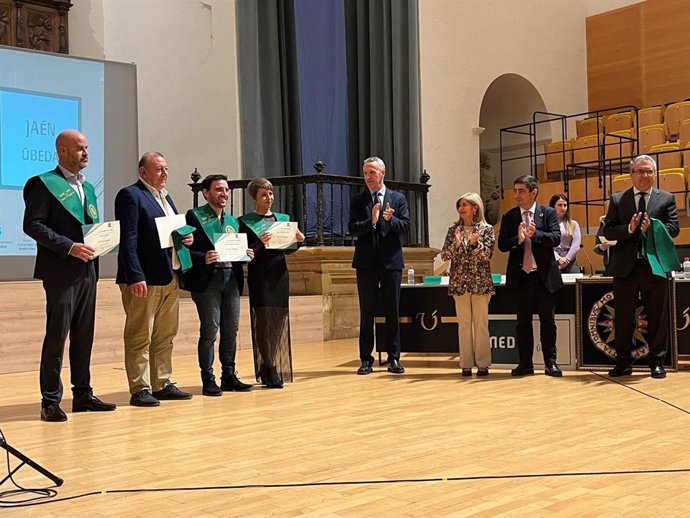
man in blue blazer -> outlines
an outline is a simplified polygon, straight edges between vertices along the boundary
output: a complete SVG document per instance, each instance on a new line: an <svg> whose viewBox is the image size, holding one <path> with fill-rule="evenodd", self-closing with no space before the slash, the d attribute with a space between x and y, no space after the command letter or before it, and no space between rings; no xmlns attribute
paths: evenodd
<svg viewBox="0 0 690 518"><path fill-rule="evenodd" d="M116 281L120 287L126 318L124 333L125 363L131 395L130 405L143 407L158 406L160 400L191 399L191 394L180 390L171 382L173 341L178 331L179 288L174 269L179 268L171 248L161 248L155 218L176 215L177 210L172 199L165 189L168 177L168 165L164 156L157 152L146 152L139 161L139 181L120 190L115 198L115 216L120 221L121 233ZM183 237L183 245L190 246L193 241L193 234Z"/></svg>
<svg viewBox="0 0 690 518"><path fill-rule="evenodd" d="M533 360L534 343L532 317L537 312L540 322L540 336L546 375L559 377L563 375L557 363L555 311L557 291L564 287L553 250L560 242L560 228L554 209L536 202L539 189L538 179L529 175L523 175L514 180L514 196L517 206L503 214L497 245L502 252L509 252L506 279L506 289L514 291L517 308L517 339L519 363L512 371L512 376L522 376L534 373Z"/></svg>
<svg viewBox="0 0 690 518"><path fill-rule="evenodd" d="M366 188L352 198L350 209L349 233L357 238L352 265L356 270L360 312L359 350L361 365L356 374L365 375L373 372L374 322L378 300L382 300L386 322L386 346L388 354L388 371L400 375L405 371L400 362L399 310L400 288L404 262L400 237L409 230L409 212L407 202L403 195L385 187L383 181L386 170L384 162L379 157L370 157L363 162L363 172Z"/></svg>
<svg viewBox="0 0 690 518"><path fill-rule="evenodd" d="M614 278L613 289L615 304L615 332L616 366L608 372L613 377L631 375L633 361L632 354L633 336L638 324L635 315L638 298L642 299L647 317L646 341L649 347L648 360L652 378L664 378L666 374L663 364L668 346L668 279L653 274L649 263L642 252L641 246L642 238L650 227L650 218L658 219L665 227L671 237L675 237L680 233L674 195L654 187L656 175L656 162L651 156L641 155L631 161L630 171L633 187L612 197L604 223L604 235L607 240L617 240L616 246L612 247L608 270Z"/></svg>
<svg viewBox="0 0 690 518"><path fill-rule="evenodd" d="M68 335L70 339L69 351L73 397L72 412L115 410L116 405L103 402L94 396L90 383L90 362L93 343L98 267L98 260L94 255L94 249L84 243L82 225L98 222L98 210L95 190L80 172L88 166L88 142L85 136L76 130L66 130L59 134L55 142L59 165L53 170L29 179L24 188L25 210L23 228L25 233L38 242L34 277L41 280L46 294L46 332L42 347L40 368L41 420L51 422L67 421L67 417L59 405L63 395L63 387L60 377L65 342Z"/></svg>

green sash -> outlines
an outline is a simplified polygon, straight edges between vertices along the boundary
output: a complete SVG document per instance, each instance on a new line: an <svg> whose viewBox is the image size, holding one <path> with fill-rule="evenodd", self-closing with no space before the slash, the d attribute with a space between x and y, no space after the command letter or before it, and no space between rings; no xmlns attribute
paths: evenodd
<svg viewBox="0 0 690 518"><path fill-rule="evenodd" d="M88 182L84 180L83 187L86 204L82 204L77 193L61 172L50 171L39 175L39 177L51 193L62 205L65 209L79 221L82 225L86 223L84 215L85 206L94 223L99 223L99 218L97 206L97 199L94 187Z"/></svg>
<svg viewBox="0 0 690 518"><path fill-rule="evenodd" d="M207 204L203 206L193 209L194 213L211 243L215 243L215 234L231 233L237 233L239 229L239 223L237 219L226 213L224 217L224 228L221 227L218 215L210 205Z"/></svg>
<svg viewBox="0 0 690 518"><path fill-rule="evenodd" d="M240 219L243 222L259 237L274 223L266 220L262 215L253 212L241 216ZM290 218L289 215L276 212L272 212L278 222L289 222Z"/></svg>
<svg viewBox="0 0 690 518"><path fill-rule="evenodd" d="M183 237L192 233L195 230L193 226L186 225L173 231L171 236L173 241L174 248L180 261L181 268L183 272L189 270L192 266L191 254L189 248L185 246L182 242Z"/></svg>

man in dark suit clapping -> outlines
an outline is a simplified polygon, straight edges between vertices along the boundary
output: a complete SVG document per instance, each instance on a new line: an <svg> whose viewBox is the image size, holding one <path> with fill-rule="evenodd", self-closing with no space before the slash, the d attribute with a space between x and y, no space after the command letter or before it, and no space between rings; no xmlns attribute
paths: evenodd
<svg viewBox="0 0 690 518"><path fill-rule="evenodd" d="M630 171L633 187L621 193L616 193L612 197L604 223L604 237L618 242L612 249L608 270L614 278L613 288L615 303L615 320L616 366L608 372L612 378L632 374L632 355L633 334L637 325L635 314L638 298L642 299L647 317L647 331L646 340L649 346L648 359L652 378L664 378L666 374L663 365L667 349L668 329L666 322L668 315L668 279L652 273L651 267L642 250L642 239L650 227L652 218L658 219L672 238L679 234L679 228L674 195L654 187L656 175L656 162L651 156L641 155L631 161Z"/></svg>
<svg viewBox="0 0 690 518"><path fill-rule="evenodd" d="M559 223L554 209L536 202L539 189L537 178L525 174L514 180L514 196L517 206L503 215L498 240L498 247L503 252L509 252L506 280L506 288L516 292L517 312L517 339L519 363L512 371L512 376L522 376L534 373L533 363L534 339L533 334L532 315L537 312L540 323L540 337L545 366L545 374L551 376L563 376L557 364L555 311L556 301L555 294L563 285L553 249L560 243Z"/></svg>
<svg viewBox="0 0 690 518"><path fill-rule="evenodd" d="M173 341L177 333L179 320L179 296L178 281L173 269L179 268L177 257L170 248L161 248L155 218L176 215L177 210L165 187L168 179L168 165L164 156L157 152L146 152L139 161L139 181L120 190L115 198L115 214L120 223L121 234L116 281L120 287L126 317L124 333L125 351L125 363L131 395L130 405L145 407L159 406L159 400L172 400L191 399L193 394L179 390L171 381ZM190 246L193 242L193 235L189 234L182 239L183 245Z"/></svg>
<svg viewBox="0 0 690 518"><path fill-rule="evenodd" d="M73 399L72 412L115 410L116 405L103 402L94 396L90 383L90 362L93 342L98 268L98 260L94 255L94 249L84 243L82 224L98 223L99 217L96 194L93 187L80 172L88 166L88 142L85 136L76 130L67 130L60 133L56 140L58 165L55 169L29 179L24 189L25 210L23 228L25 233L37 241L37 250L34 277L42 280L46 296L46 334L43 342L40 367L41 420L51 422L67 421L67 417L60 407L63 391L60 375L66 338L70 338L70 362Z"/></svg>
<svg viewBox="0 0 690 518"><path fill-rule="evenodd" d="M386 336L388 356L388 371L397 374L405 373L400 361L399 306L401 277L404 264L400 236L406 233L409 227L409 212L407 202L403 195L385 187L383 181L386 170L384 162L379 157L371 157L364 160L363 171L366 187L352 199L350 208L349 233L357 237L352 265L356 270L360 312L359 350L361 365L356 374L365 375L373 372L374 322L379 291L381 292L386 322Z"/></svg>

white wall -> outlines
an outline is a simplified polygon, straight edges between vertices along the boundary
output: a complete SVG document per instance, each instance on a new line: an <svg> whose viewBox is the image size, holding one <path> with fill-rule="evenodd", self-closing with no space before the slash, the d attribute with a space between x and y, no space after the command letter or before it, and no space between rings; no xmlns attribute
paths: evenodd
<svg viewBox="0 0 690 518"><path fill-rule="evenodd" d="M456 218L454 202L459 193L479 190L479 137L472 134L471 128L479 125L480 108L485 92L493 80L506 73L518 74L531 82L541 95L548 111L573 113L585 110L587 104L585 26L586 7L584 3L568 0L419 0L421 55L421 72L424 164L431 176L430 207L430 222L431 245L440 247L449 223Z"/></svg>
<svg viewBox="0 0 690 518"><path fill-rule="evenodd" d="M509 72L521 75L535 86L549 111L571 113L587 110L585 17L636 2L632 0L419 0L421 55L422 114L424 166L431 175L430 224L432 246L440 246L448 224L456 217L452 204L460 192L479 189L479 139L470 129L479 125L480 106L486 90L494 79ZM169 188L182 209L192 203L186 185L189 173L197 166L205 173L222 172L240 178L239 124L234 0L78 0L70 12L70 40L72 54L138 64L140 140L140 151L156 149L167 155L172 173ZM133 163L132 176L137 172Z"/></svg>
<svg viewBox="0 0 690 518"><path fill-rule="evenodd" d="M79 0L70 11L70 51L72 55L136 63L138 79L139 117L139 152L154 150L162 152L168 160L171 173L168 188L180 210L191 207L191 195L188 187L189 175L196 166L203 173L226 173L232 178L239 178L239 120L237 95L235 13L233 0L106 0ZM136 164L132 164L132 180L137 178Z"/></svg>

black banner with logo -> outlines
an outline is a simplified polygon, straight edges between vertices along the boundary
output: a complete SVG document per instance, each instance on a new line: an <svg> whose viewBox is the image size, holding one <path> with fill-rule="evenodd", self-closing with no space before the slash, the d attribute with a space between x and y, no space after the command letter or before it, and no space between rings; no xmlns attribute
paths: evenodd
<svg viewBox="0 0 690 518"><path fill-rule="evenodd" d="M616 352L615 345L615 300L613 294L612 278L607 277L577 279L577 304L576 323L578 351L578 368L588 369L607 368L615 365ZM639 300L636 312L638 324L634 333L634 344L631 352L637 366L646 366L646 357L648 353L648 346L645 340L646 334L646 316L643 304ZM676 363L674 342L675 338L674 327L675 315L670 311L667 323L670 342L664 365L675 369ZM669 298L673 299L673 290L669 289Z"/></svg>
<svg viewBox="0 0 690 518"><path fill-rule="evenodd" d="M690 280L679 280L674 282L675 286L675 300L677 347L678 351L678 355L690 356Z"/></svg>

